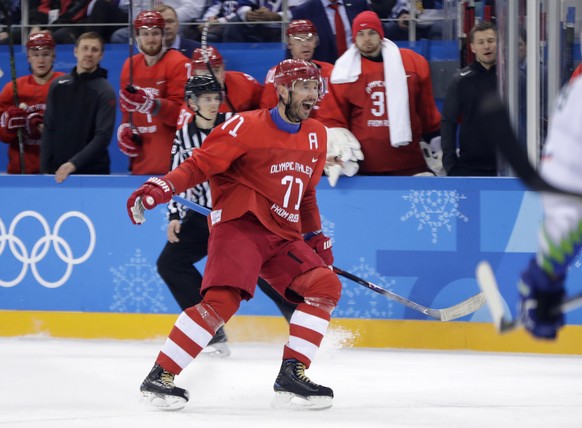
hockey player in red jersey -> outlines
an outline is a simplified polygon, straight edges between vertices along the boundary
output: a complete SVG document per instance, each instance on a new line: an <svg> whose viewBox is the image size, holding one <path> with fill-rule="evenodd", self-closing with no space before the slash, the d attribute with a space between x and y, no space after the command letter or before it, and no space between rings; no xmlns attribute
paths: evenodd
<svg viewBox="0 0 582 428"><path fill-rule="evenodd" d="M329 128L337 127L349 129L360 143L365 158L360 163L360 174L371 175L432 175L421 151L420 139L430 143L436 150L440 150L440 114L434 102L429 64L422 56L409 49L400 49L392 42L384 37L381 21L373 11L365 11L356 16L353 23L352 33L355 43L335 63L331 78L330 93L338 110L320 115L319 119Z"/></svg>
<svg viewBox="0 0 582 428"><path fill-rule="evenodd" d="M26 45L28 62L31 70L31 74L16 79L17 90L20 106L14 106L14 92L12 82L7 83L0 94L0 140L8 144L8 161L7 173L12 174L21 173L18 129L21 129L24 146L24 174L38 174L40 170L40 145L43 119L50 83L65 73L52 71L55 55L55 43L50 33L46 32L39 32L30 35Z"/></svg>
<svg viewBox="0 0 582 428"><path fill-rule="evenodd" d="M167 231L168 240L156 263L159 274L167 285L182 310L186 309L200 302L202 298L200 291L202 284L202 276L194 264L207 256L209 231L206 217L185 207L173 200L168 205L168 217L169 221ZM232 117L234 112L218 113L223 99L223 91L216 79L208 75L191 76L185 88L185 102L181 110L172 151L171 169L174 169L191 156L193 151L201 147L210 131ZM203 352L207 356L220 358L228 357L230 353L226 331L221 326ZM258 286L279 308L288 323L296 305L284 299L263 280L259 277ZM201 206L211 209L211 193L208 181L185 191L181 196Z"/></svg>
<svg viewBox="0 0 582 428"><path fill-rule="evenodd" d="M259 102L263 88L261 84L251 76L245 73L236 71L226 71L224 64L223 57L216 48L209 46L206 53L201 47L193 51L192 61L193 73L196 75L210 74L206 62L208 62L215 77L221 85L223 89L225 97L220 109L220 113L229 112L239 112L253 110L259 108Z"/></svg>
<svg viewBox="0 0 582 428"><path fill-rule="evenodd" d="M182 408L189 399L188 391L174 385L174 379L203 349L217 330L235 314L241 302L253 297L259 275L284 297L299 304L290 320L290 337L284 348L282 365L274 385L277 406L293 406L295 396L306 408L319 409L332 407L333 392L330 388L313 383L304 373L314 358L328 326L332 312L341 296L341 282L329 268L333 261L330 239L322 234L315 188L320 179L326 159L327 134L323 124L308 117L323 89L318 68L306 61L290 59L279 63L275 79L279 100L277 107L238 114L212 130L205 143L177 168L161 178L151 178L129 197L126 208L133 223L144 222L143 211L168 202L174 195L208 179L212 190L213 210L209 216L211 229L202 292L202 302L182 312L156 360L154 367L141 385L142 398L153 406L169 410Z"/></svg>
<svg viewBox="0 0 582 428"><path fill-rule="evenodd" d="M314 24L309 20L295 20L290 22L287 30L288 44L288 48L292 59L301 59L312 62L320 69L320 73L325 86L326 92L329 85L329 80L333 69L333 65L329 63L312 59L316 48L318 44L318 33ZM274 78L276 66L273 66L267 73L260 102L260 108L271 108L277 105L278 99L277 93L274 84ZM311 117L317 119L321 112L327 108L333 101L332 97L324 97L312 110Z"/></svg>
<svg viewBox="0 0 582 428"><path fill-rule="evenodd" d="M163 44L164 20L160 13L155 11L143 11L134 19L134 31L141 52L126 60L121 71L119 99L122 113L122 122L117 131L118 145L121 151L130 157L130 169L132 174L163 174L168 172L168 163L178 116L184 96L184 87L186 83L190 66L188 59L177 50L167 50ZM130 60L131 62L133 76L130 76ZM133 85L129 87L131 77Z"/></svg>

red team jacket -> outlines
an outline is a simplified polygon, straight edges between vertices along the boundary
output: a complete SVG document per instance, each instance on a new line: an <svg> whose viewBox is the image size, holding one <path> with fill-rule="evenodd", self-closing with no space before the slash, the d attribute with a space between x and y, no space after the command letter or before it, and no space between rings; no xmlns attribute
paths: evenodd
<svg viewBox="0 0 582 428"><path fill-rule="evenodd" d="M266 76L263 91L260 102L260 108L272 108L278 104L278 97L274 85L274 77L276 66L273 66L268 72ZM328 116L333 113L333 100L331 96L324 96L323 100L318 102L314 108L310 116L315 119L319 119L321 115ZM324 82L325 90L325 94L327 95L329 91L329 86L330 78L333 68L332 64L325 62L313 60L312 62L318 66L320 70L321 76ZM328 108L332 112L325 113Z"/></svg>
<svg viewBox="0 0 582 428"><path fill-rule="evenodd" d="M324 126L313 118L302 122L299 133L291 134L277 128L266 108L236 115L213 129L201 148L194 151L191 157L166 176L178 193L209 179L212 192L213 208L210 219L212 225L241 217L247 212L252 212L267 229L285 239L301 239L301 234L322 228L316 198L316 186L322 175L327 149L327 135Z"/></svg>
<svg viewBox="0 0 582 428"><path fill-rule="evenodd" d="M245 73L234 71L225 71L225 91L226 95L225 99L220 107L219 112L223 113L230 112L239 112L253 110L259 108L259 102L263 88L259 82L251 76Z"/></svg>
<svg viewBox="0 0 582 428"><path fill-rule="evenodd" d="M20 103L24 103L28 106L26 110L30 112L37 111L44 111L46 107L46 101L51 82L65 74L62 72L54 72L50 81L42 85L38 84L32 75L28 75L17 78L17 90ZM23 133L24 141L24 161L26 174L36 174L40 173L40 145L41 139L32 139L28 137L26 133ZM20 174L20 166L19 143L17 133L8 133L0 127L0 140L8 144L8 161L7 173L14 174ZM4 87L0 93L0 115L9 107L14 105L13 90L13 85L10 81Z"/></svg>
<svg viewBox="0 0 582 428"><path fill-rule="evenodd" d="M132 114L133 122L142 139L142 149L138 156L130 160L130 167L132 174L140 175L151 174L164 174L168 172L170 155L178 117L181 105L184 99L184 88L190 71L190 61L177 50L168 50L155 65L148 67L142 53L135 55L131 58L133 70L133 84L142 88L160 101L160 108L155 116L136 113ZM125 88L129 82L129 58L123 65L120 80L120 87ZM128 123L129 115L125 111L122 115L122 122Z"/></svg>
<svg viewBox="0 0 582 428"><path fill-rule="evenodd" d="M423 57L408 49L400 49L408 85L410 117L413 141L406 146L395 148L391 146L385 92L383 62L375 62L362 57L362 72L356 82L344 84L331 84L331 91L337 111L325 111L319 118L328 127L341 127L350 129L361 144L365 159L360 164L360 173L382 174L427 167L419 146L421 136L439 131L441 117L434 100L429 65Z"/></svg>

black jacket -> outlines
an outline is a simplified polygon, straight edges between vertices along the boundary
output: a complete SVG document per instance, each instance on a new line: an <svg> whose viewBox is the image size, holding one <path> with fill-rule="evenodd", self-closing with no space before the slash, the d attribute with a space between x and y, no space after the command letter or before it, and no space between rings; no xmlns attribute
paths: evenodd
<svg viewBox="0 0 582 428"><path fill-rule="evenodd" d="M480 113L481 105L487 94L497 92L497 84L496 65L486 70L478 61L460 70L449 86L442 111L441 132L443 155L443 165L448 175L496 175L497 170L495 144L488 137L487 128L495 124L483 123ZM457 127L460 123L459 142L457 146ZM464 171L464 174L455 173L455 169ZM456 151L458 146L460 150L458 158Z"/></svg>
<svg viewBox="0 0 582 428"><path fill-rule="evenodd" d="M75 66L71 73L54 80L51 85L47 99L41 147L41 173L53 173L64 163L70 161L77 167L76 174L110 174L110 160L107 148L112 138L116 116L116 93L107 79L107 71L99 66L94 72L77 74Z"/></svg>

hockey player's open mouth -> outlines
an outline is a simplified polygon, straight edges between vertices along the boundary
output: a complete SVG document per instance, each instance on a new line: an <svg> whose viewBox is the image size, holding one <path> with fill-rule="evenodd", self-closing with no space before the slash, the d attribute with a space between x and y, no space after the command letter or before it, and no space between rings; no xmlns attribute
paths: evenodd
<svg viewBox="0 0 582 428"><path fill-rule="evenodd" d="M314 105L314 102L303 102L301 105L303 109L307 112L310 112Z"/></svg>

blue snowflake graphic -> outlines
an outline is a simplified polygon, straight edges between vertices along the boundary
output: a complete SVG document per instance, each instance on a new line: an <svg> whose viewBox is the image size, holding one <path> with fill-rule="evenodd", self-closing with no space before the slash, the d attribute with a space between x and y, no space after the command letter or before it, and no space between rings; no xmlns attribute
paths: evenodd
<svg viewBox="0 0 582 428"><path fill-rule="evenodd" d="M113 295L113 302L110 307L111 312L148 313L164 313L168 309L164 302L165 298L164 293L166 286L157 273L155 265L148 262L147 258L143 257L140 249L136 249L135 255L130 258L129 262L116 268L109 268L113 275L113 281L115 285Z"/></svg>
<svg viewBox="0 0 582 428"><path fill-rule="evenodd" d="M355 318L364 318L385 319L390 318L393 314L393 302L385 297L347 279L340 277L343 286L342 295L339 303L334 312L334 317ZM359 259L360 264L351 268L350 272L368 281L378 285L390 291L395 284L395 280L389 280L378 274L374 268L365 262L364 258Z"/></svg>
<svg viewBox="0 0 582 428"><path fill-rule="evenodd" d="M322 215L321 214L322 233L331 239L333 245L334 242L335 244L335 237L334 239L335 231L335 223L328 219Z"/></svg>
<svg viewBox="0 0 582 428"><path fill-rule="evenodd" d="M450 232L452 229L452 220L457 219L468 222L469 218L459 211L459 201L467 197L463 195L459 195L458 191L440 190L429 190L427 191L410 191L409 195L404 195L402 199L410 201L411 205L410 209L405 215L401 217L401 221L407 221L411 218L415 218L419 222L417 230L420 231L426 227L430 228L431 234L433 244L438 242L438 231L443 228Z"/></svg>

